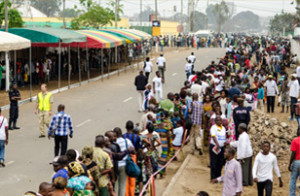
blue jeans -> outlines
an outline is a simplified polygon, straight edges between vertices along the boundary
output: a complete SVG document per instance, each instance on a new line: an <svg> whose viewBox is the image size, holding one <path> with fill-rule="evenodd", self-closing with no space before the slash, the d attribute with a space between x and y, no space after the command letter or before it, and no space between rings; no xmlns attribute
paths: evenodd
<svg viewBox="0 0 300 196"><path fill-rule="evenodd" d="M294 104L298 103L297 102L297 101L296 97L290 97L291 101L290 102L291 106L290 104L291 119L295 118L294 117L295 109L294 108Z"/></svg>
<svg viewBox="0 0 300 196"><path fill-rule="evenodd" d="M296 121L297 119L298 127L299 129L300 127L300 116L296 115L295 114Z"/></svg>
<svg viewBox="0 0 300 196"><path fill-rule="evenodd" d="M0 161L3 161L4 162L5 146L5 140L0 140Z"/></svg>
<svg viewBox="0 0 300 196"><path fill-rule="evenodd" d="M289 196L296 196L296 184L297 180L300 176L300 160L295 160L292 165L292 169L290 177L289 194Z"/></svg>

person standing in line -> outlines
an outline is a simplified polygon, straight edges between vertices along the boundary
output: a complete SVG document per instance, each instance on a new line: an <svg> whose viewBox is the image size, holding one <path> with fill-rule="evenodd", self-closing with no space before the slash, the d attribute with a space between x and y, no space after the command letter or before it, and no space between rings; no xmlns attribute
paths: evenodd
<svg viewBox="0 0 300 196"><path fill-rule="evenodd" d="M0 107L0 167L5 167L5 161L4 157L5 153L5 145L8 145L8 137L9 139L8 126L7 120L1 113L2 111Z"/></svg>
<svg viewBox="0 0 300 196"><path fill-rule="evenodd" d="M274 113L275 99L276 94L279 95L278 88L276 83L273 79L273 76L271 75L269 75L268 79L265 83L267 98L267 112L270 113L270 112Z"/></svg>
<svg viewBox="0 0 300 196"><path fill-rule="evenodd" d="M298 79L298 81L300 85L300 67L299 65L296 69L297 81Z"/></svg>
<svg viewBox="0 0 300 196"><path fill-rule="evenodd" d="M291 172L290 177L289 192L289 196L296 196L296 187L297 179L298 179L300 175L299 170L300 172L300 130L298 127L297 133L297 137L292 140L290 151L292 152L291 155L289 164L288 169Z"/></svg>
<svg viewBox="0 0 300 196"><path fill-rule="evenodd" d="M21 100L21 97L19 92L17 88L17 84L15 83L14 83L11 90L9 91L10 107L9 115L10 115L9 121L9 125L8 129L10 130L17 129L21 129L16 125L17 121L19 115L18 100Z"/></svg>
<svg viewBox="0 0 300 196"><path fill-rule="evenodd" d="M118 167L119 175L117 179L117 181L115 185L115 193L120 196L125 196L126 187L127 175L125 169L127 157L131 155L126 155L122 160L118 162ZM117 137L116 143L119 145L121 153L122 152L134 148L133 144L132 143L129 139L124 139L122 134L122 130L118 127L117 127L112 130L116 133L116 137Z"/></svg>
<svg viewBox="0 0 300 196"><path fill-rule="evenodd" d="M258 85L259 89L258 87L258 94L257 98L258 100L257 109L259 109L263 111L263 112L265 111L264 108L265 110L264 105L264 101L265 91L262 84L260 82Z"/></svg>
<svg viewBox="0 0 300 196"><path fill-rule="evenodd" d="M147 80L146 76L144 75L143 70L140 70L139 74L140 75L136 76L134 84L135 84L137 92L138 92L138 98L139 110L137 111L141 112L144 111L143 105L144 97L144 91L146 90Z"/></svg>
<svg viewBox="0 0 300 196"><path fill-rule="evenodd" d="M66 154L67 147L68 141L68 128L70 132L69 136L70 136L71 139L73 136L73 128L72 121L70 115L65 113L65 106L61 104L58 107L58 113L53 116L49 129L48 134L48 139L50 140L52 134L50 133L54 132L54 137L55 145L54 149L55 153L55 157L58 156L60 149L60 154L61 156Z"/></svg>
<svg viewBox="0 0 300 196"><path fill-rule="evenodd" d="M39 138L43 138L46 137L46 134L44 129L45 125L49 128L49 126L50 116L52 115L53 97L51 93L49 92L47 92L47 86L46 84L42 84L41 87L41 91L38 95L37 98L37 102L35 110L35 112L36 116L39 112L39 122L40 134Z"/></svg>
<svg viewBox="0 0 300 196"><path fill-rule="evenodd" d="M210 159L210 170L211 180L218 178L221 174L222 168L224 164L224 145L226 141L226 130L224 126L222 124L222 119L220 116L216 116L215 121L216 124L211 127L210 130L210 134L211 136L209 149Z"/></svg>
<svg viewBox="0 0 300 196"><path fill-rule="evenodd" d="M299 96L299 83L297 79L296 80L297 75L296 74L292 74L291 79L291 80L288 85L289 89L290 103L291 104L290 109L291 116L289 120L291 121L294 120L295 111L295 107L293 106L297 103L297 99Z"/></svg>
<svg viewBox="0 0 300 196"><path fill-rule="evenodd" d="M194 52L191 52L191 55L186 58L186 60L187 62L192 61L190 63L192 64L191 71L195 70L194 69L194 65L196 61L196 57L194 56Z"/></svg>
<svg viewBox="0 0 300 196"><path fill-rule="evenodd" d="M203 138L201 136L200 141L201 141L200 146L196 146L196 139L199 135L200 137L200 131L202 124L202 120L204 112L203 105L198 101L199 97L197 93L194 93L193 96L193 100L190 104L189 102L189 113L191 114L192 124L193 124L190 133L191 139L191 143L192 149L191 154L194 154L195 149L197 149L199 150L199 154L202 155L203 145L202 147L202 142Z"/></svg>
<svg viewBox="0 0 300 196"><path fill-rule="evenodd" d="M100 174L99 178L97 179L98 183L97 187L99 188L99 192L101 196L108 196L108 185L110 181L108 173L109 174L112 172L113 164L109 155L109 154L104 151L103 148L105 145L105 140L103 135L97 135L95 141L95 146L93 154L93 161L97 164Z"/></svg>
<svg viewBox="0 0 300 196"><path fill-rule="evenodd" d="M164 54L160 54L160 57L157 58L157 63L156 63L158 67L158 71L159 71L163 80L165 80L165 76L164 72L166 71L166 60L163 55Z"/></svg>
<svg viewBox="0 0 300 196"><path fill-rule="evenodd" d="M143 67L147 80L147 84L149 79L150 74L152 71L152 67L153 65L151 61L150 62L150 57L146 57L146 61L144 63L144 67Z"/></svg>
<svg viewBox="0 0 300 196"><path fill-rule="evenodd" d="M241 196L242 192L242 175L241 166L239 162L234 158L235 154L235 149L231 147L227 147L225 150L224 155L227 161L226 162L224 171L224 175L212 180L212 183L222 182L224 183L223 187L222 196Z"/></svg>
<svg viewBox="0 0 300 196"><path fill-rule="evenodd" d="M242 183L243 181L243 186L252 186L253 184L252 171L252 162L253 150L252 148L250 139L248 134L247 133L247 125L244 123L240 123L242 124L239 124L238 130L240 134L238 141L231 142L230 145L237 148L237 160L241 163L242 169L242 174L243 178Z"/></svg>
<svg viewBox="0 0 300 196"><path fill-rule="evenodd" d="M283 183L281 179L280 171L278 167L277 160L276 156L270 152L270 144L268 141L264 141L262 147L262 152L260 152L256 155L252 171L253 176L253 180L257 183L258 196L262 196L264 195L264 191L266 192L266 196L270 196L272 195L273 183L273 168L279 180L279 186L282 187Z"/></svg>
<svg viewBox="0 0 300 196"><path fill-rule="evenodd" d="M282 109L281 113L284 113L284 109L286 106L286 112L287 114L289 109L290 103L290 99L291 99L289 95L290 94L289 90L289 86L288 86L290 82L289 82L287 73L284 77L284 78L281 83L280 91L281 97L281 103Z"/></svg>
<svg viewBox="0 0 300 196"><path fill-rule="evenodd" d="M156 98L157 102L160 102L163 98L163 91L162 86L164 82L164 80L162 79L159 71L156 71L156 76L154 77L152 83L153 81L153 93L155 96L155 100Z"/></svg>
<svg viewBox="0 0 300 196"><path fill-rule="evenodd" d="M244 107L243 102L244 104L244 99L240 98L238 98L238 107L236 107L233 111L233 118L235 126L236 139L237 141L239 137L239 133L238 130L239 124L244 123L248 126L251 116L250 118L250 113L248 109L249 108Z"/></svg>

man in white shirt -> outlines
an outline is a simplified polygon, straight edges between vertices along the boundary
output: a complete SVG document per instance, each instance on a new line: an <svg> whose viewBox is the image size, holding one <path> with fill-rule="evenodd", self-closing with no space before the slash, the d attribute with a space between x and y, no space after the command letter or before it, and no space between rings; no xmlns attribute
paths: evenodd
<svg viewBox="0 0 300 196"><path fill-rule="evenodd" d="M191 55L186 58L187 62L192 61L190 62L192 65L191 71L195 70L194 69L194 65L196 61L196 57L195 57L193 52L192 51Z"/></svg>
<svg viewBox="0 0 300 196"><path fill-rule="evenodd" d="M128 53L129 61L128 59L129 64L130 66L133 60L133 54L134 52L132 47L130 47L128 51Z"/></svg>
<svg viewBox="0 0 300 196"><path fill-rule="evenodd" d="M125 169L127 157L130 155L126 155L122 160L118 162L119 175L118 176L117 181L115 184L115 191L117 194L118 195L125 195L126 187L127 175ZM134 148L134 147L132 143L128 138L124 139L122 135L122 132L120 128L117 127L113 130L116 134L117 138L116 142L119 146L120 147L120 151L122 152L126 150Z"/></svg>
<svg viewBox="0 0 300 196"><path fill-rule="evenodd" d="M279 93L278 88L276 83L273 79L273 76L271 75L269 75L268 79L265 83L265 85L267 96L267 111L269 114L271 110L273 114L274 113L275 99L276 94L279 95Z"/></svg>
<svg viewBox="0 0 300 196"><path fill-rule="evenodd" d="M274 168L276 174L279 179L279 186L282 187L283 185L280 174L280 171L278 167L277 160L276 156L274 154L270 153L270 143L266 140L263 144L262 148L262 152L259 152L255 158L255 161L253 167L253 176L254 182L258 183L257 184L258 194L259 196L263 196L264 194L264 189L266 193L266 196L270 196L272 195L273 183L273 170Z"/></svg>
<svg viewBox="0 0 300 196"><path fill-rule="evenodd" d="M300 67L299 65L296 69L297 81L298 79L298 81L300 85Z"/></svg>
<svg viewBox="0 0 300 196"><path fill-rule="evenodd" d="M5 167L5 162L4 164L5 158L4 160L5 150L5 145L9 144L8 143L8 126L7 119L3 116L1 114L1 107L0 109L0 167Z"/></svg>
<svg viewBox="0 0 300 196"><path fill-rule="evenodd" d="M165 79L164 73L166 70L166 60L163 56L163 54L160 54L160 57L157 58L157 62L156 63L158 67L158 71L160 71L161 76L164 81Z"/></svg>
<svg viewBox="0 0 300 196"><path fill-rule="evenodd" d="M152 71L152 66L153 66L152 62L151 62L149 57L146 57L146 61L144 63L144 68L143 66L145 74L147 78L147 84L149 79L150 74Z"/></svg>
<svg viewBox="0 0 300 196"><path fill-rule="evenodd" d="M192 64L190 60L189 60L187 64L185 66L185 70L187 79L188 81L190 74L191 76L192 70Z"/></svg>
<svg viewBox="0 0 300 196"><path fill-rule="evenodd" d="M195 94L194 93L198 94L199 98L198 102L199 101L202 102L203 100L203 87L202 87L200 79L196 79L195 83L193 85L192 83L191 90L191 94Z"/></svg>
<svg viewBox="0 0 300 196"><path fill-rule="evenodd" d="M159 71L156 71L156 76L154 77L152 83L153 81L153 93L155 94L155 98L159 103L162 100L163 96L162 92L163 93L162 85L164 82L164 80L162 79Z"/></svg>
<svg viewBox="0 0 300 196"><path fill-rule="evenodd" d="M222 75L223 74L219 74L217 78L214 79L215 88L216 92L221 92L223 89L225 85Z"/></svg>
<svg viewBox="0 0 300 196"><path fill-rule="evenodd" d="M238 140L238 141L231 142L230 145L237 148L237 159L241 164L242 168L243 186L252 186L253 184L252 171L252 162L253 150L251 146L251 142L248 134L247 133L247 125L244 123L240 123L242 124L239 124L238 130L240 134Z"/></svg>
<svg viewBox="0 0 300 196"><path fill-rule="evenodd" d="M292 74L291 76L291 80L288 84L289 89L290 103L291 104L290 107L291 116L289 120L291 121L294 120L295 107L293 106L297 103L297 99L299 96L299 83L297 79L297 75L296 74Z"/></svg>

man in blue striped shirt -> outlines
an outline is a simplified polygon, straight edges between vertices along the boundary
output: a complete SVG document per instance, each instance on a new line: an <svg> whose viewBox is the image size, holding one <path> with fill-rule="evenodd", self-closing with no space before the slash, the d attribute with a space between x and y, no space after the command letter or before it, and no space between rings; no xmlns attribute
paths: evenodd
<svg viewBox="0 0 300 196"><path fill-rule="evenodd" d="M71 119L70 115L65 113L64 110L65 110L65 106L61 104L58 107L58 113L55 114L52 119L49 129L48 133L48 137L50 140L52 134L50 133L54 132L55 148L55 157L58 156L60 147L61 147L61 151L60 154L61 156L66 154L67 147L68 141L68 128L70 132L69 136L70 136L71 139L73 136L73 128Z"/></svg>

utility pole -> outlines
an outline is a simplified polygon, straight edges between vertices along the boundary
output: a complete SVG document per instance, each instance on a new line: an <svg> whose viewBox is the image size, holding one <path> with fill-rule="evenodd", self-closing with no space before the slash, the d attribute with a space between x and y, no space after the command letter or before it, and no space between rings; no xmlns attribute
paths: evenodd
<svg viewBox="0 0 300 196"><path fill-rule="evenodd" d="M66 0L63 0L63 13L62 11L63 17L63 25L64 29L66 29L66 25L65 16L65 6Z"/></svg>
<svg viewBox="0 0 300 196"><path fill-rule="evenodd" d="M10 70L9 66L8 51L6 51L5 54L5 65L6 63L5 70L6 75L5 82L5 90L8 91L9 89L9 76ZM8 32L8 0L5 0L5 5L4 3L5 9L5 31Z"/></svg>
<svg viewBox="0 0 300 196"><path fill-rule="evenodd" d="M117 30L118 27L118 23L117 25L118 21L118 6L119 0L115 0L115 27Z"/></svg>
<svg viewBox="0 0 300 196"><path fill-rule="evenodd" d="M140 29L142 29L142 0L140 0Z"/></svg>
<svg viewBox="0 0 300 196"><path fill-rule="evenodd" d="M183 0L181 0L181 20L180 21L182 27L183 25Z"/></svg>
<svg viewBox="0 0 300 196"><path fill-rule="evenodd" d="M157 0L155 0L155 20L158 20L158 13Z"/></svg>

